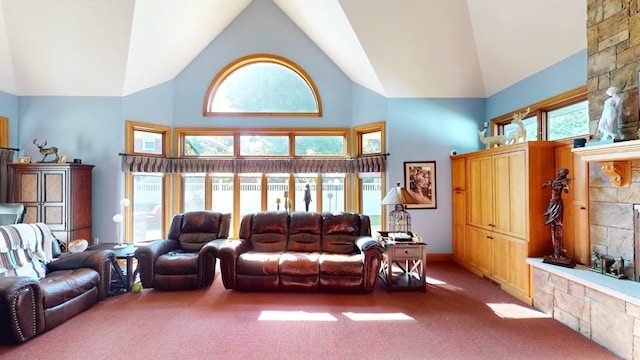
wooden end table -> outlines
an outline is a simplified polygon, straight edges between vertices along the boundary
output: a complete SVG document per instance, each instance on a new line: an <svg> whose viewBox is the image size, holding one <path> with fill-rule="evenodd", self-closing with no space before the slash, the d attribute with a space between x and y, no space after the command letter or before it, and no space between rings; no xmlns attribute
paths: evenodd
<svg viewBox="0 0 640 360"><path fill-rule="evenodd" d="M426 252L427 244L423 242L398 242L391 240L382 240L382 245L385 250L385 252L380 270L380 276L386 284L388 292L396 290L417 290L426 292Z"/></svg>

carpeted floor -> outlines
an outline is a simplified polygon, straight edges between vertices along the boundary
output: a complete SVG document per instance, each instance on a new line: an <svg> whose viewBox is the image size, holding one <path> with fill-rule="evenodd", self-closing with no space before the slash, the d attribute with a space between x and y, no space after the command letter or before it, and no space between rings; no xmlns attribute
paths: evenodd
<svg viewBox="0 0 640 360"><path fill-rule="evenodd" d="M0 347L0 359L215 359L519 359L617 359L615 355L571 329L523 304L486 280L482 279L451 263L428 263L429 284L427 292L401 292L387 293L381 281L372 294L276 293L244 293L225 290L217 272L213 287L205 290L182 292L162 292L146 289L139 293L124 294L109 298L60 326L21 345Z"/></svg>

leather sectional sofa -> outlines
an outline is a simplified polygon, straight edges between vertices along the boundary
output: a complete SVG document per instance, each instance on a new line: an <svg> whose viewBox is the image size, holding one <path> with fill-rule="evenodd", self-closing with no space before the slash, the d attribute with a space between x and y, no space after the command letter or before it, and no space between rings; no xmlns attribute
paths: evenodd
<svg viewBox="0 0 640 360"><path fill-rule="evenodd" d="M22 342L51 329L92 306L107 296L111 280L111 269L114 253L110 250L85 251L71 254L61 254L59 244L45 223L0 226L0 343L17 343Z"/></svg>
<svg viewBox="0 0 640 360"><path fill-rule="evenodd" d="M322 213L306 212L260 212L244 216L241 222L239 233L239 240L229 240L220 247L218 254L223 281L225 288L246 291L316 291L339 292L371 292L375 287L383 255L376 239L371 237L369 216L347 212L326 212Z"/></svg>

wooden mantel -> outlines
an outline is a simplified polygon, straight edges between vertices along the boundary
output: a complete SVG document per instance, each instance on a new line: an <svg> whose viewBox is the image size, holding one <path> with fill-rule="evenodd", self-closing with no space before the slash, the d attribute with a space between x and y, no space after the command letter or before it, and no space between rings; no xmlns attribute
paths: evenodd
<svg viewBox="0 0 640 360"><path fill-rule="evenodd" d="M640 160L640 140L630 140L606 144L576 148L572 149L572 152L586 162L596 162L601 164L603 173L609 176L612 186L617 187L628 187L631 179L631 168L630 166L631 160Z"/></svg>

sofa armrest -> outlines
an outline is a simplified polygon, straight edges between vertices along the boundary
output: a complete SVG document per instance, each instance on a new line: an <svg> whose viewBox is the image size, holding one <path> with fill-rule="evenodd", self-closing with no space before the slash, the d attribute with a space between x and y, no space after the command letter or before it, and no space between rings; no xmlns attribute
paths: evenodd
<svg viewBox="0 0 640 360"><path fill-rule="evenodd" d="M115 259L115 253L111 250L88 250L83 252L73 253L66 253L61 256L47 265L47 272L81 268L91 268L98 272L100 276L100 285L98 289L98 301L100 301L108 295L111 281L111 272L112 264Z"/></svg>
<svg viewBox="0 0 640 360"><path fill-rule="evenodd" d="M364 272L364 291L369 292L373 291L377 281L379 274L380 267L382 262L383 252L376 239L370 236L360 236L356 241L356 245L360 250L363 256Z"/></svg>
<svg viewBox="0 0 640 360"><path fill-rule="evenodd" d="M178 248L180 243L176 240L164 239L162 240L158 240L148 244L136 248L134 255L138 262L137 268L143 288L153 288L154 270L154 266L156 261L160 256Z"/></svg>
<svg viewBox="0 0 640 360"><path fill-rule="evenodd" d="M247 252L250 248L250 240L239 239L237 240L231 240L226 242L221 245L218 251L218 257L220 260L220 269L224 285L226 289L235 289L236 281L236 265L238 256L242 253Z"/></svg>
<svg viewBox="0 0 640 360"><path fill-rule="evenodd" d="M209 287L213 282L215 275L215 270L218 252L218 239L216 239L204 244L199 251L198 258L198 288Z"/></svg>
<svg viewBox="0 0 640 360"><path fill-rule="evenodd" d="M0 338L2 343L16 343L23 342L43 332L45 328L43 306L43 295L41 290L39 281L35 278L29 277L6 277L0 279Z"/></svg>

